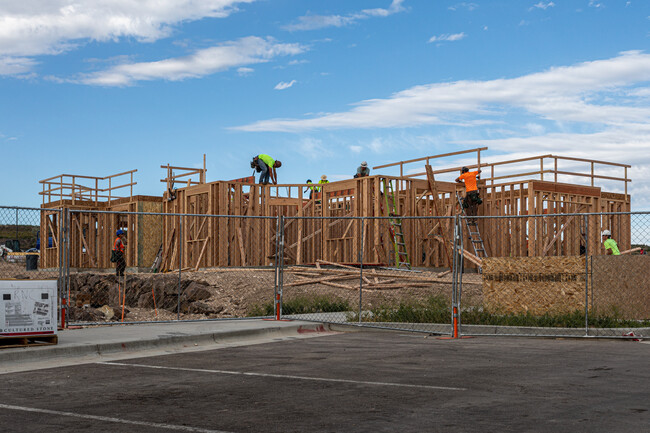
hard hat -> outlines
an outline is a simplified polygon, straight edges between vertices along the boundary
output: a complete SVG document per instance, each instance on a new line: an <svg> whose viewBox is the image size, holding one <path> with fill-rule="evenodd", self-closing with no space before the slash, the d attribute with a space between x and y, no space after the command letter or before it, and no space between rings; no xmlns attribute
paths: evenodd
<svg viewBox="0 0 650 433"><path fill-rule="evenodd" d="M312 180L311 179L307 179L306 183L312 183Z"/></svg>
<svg viewBox="0 0 650 433"><path fill-rule="evenodd" d="M327 176L326 175L322 175L321 178L321 180L327 180Z"/></svg>
<svg viewBox="0 0 650 433"><path fill-rule="evenodd" d="M124 233L124 231L120 229L118 231L117 229L116 235L119 236L123 235Z"/></svg>
<svg viewBox="0 0 650 433"><path fill-rule="evenodd" d="M608 230L603 230L601 235L604 236L611 236L611 232Z"/></svg>
<svg viewBox="0 0 650 433"><path fill-rule="evenodd" d="M362 161L360 165L363 167L366 167L368 165L366 161Z"/></svg>
<svg viewBox="0 0 650 433"><path fill-rule="evenodd" d="M470 172L468 171L470 170L466 167L462 167L461 172L462 173Z"/></svg>

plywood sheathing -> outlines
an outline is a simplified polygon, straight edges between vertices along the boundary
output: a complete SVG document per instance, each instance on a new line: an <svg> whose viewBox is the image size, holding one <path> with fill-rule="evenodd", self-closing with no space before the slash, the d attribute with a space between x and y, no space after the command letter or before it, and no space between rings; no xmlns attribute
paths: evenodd
<svg viewBox="0 0 650 433"><path fill-rule="evenodd" d="M494 313L512 313L516 314L529 313L535 315L540 315L548 313L565 313L577 310L583 311L585 307L586 278L584 257L526 257L504 258L483 258L482 268L484 308Z"/></svg>
<svg viewBox="0 0 650 433"><path fill-rule="evenodd" d="M592 292L589 300L590 306L594 313L611 316L617 316L622 319L635 320L645 320L650 319L650 291L647 286L647 271L650 267L650 255L630 255L612 256L602 255L590 257L590 270L593 279Z"/></svg>

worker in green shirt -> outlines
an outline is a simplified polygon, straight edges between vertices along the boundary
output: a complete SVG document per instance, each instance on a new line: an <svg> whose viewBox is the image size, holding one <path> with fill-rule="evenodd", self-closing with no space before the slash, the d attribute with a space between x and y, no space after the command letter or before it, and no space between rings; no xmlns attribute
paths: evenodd
<svg viewBox="0 0 650 433"><path fill-rule="evenodd" d="M253 160L251 163L251 167L256 168L256 171L260 173L259 183L265 185L269 183L269 177L273 183L273 184L277 184L277 176L276 169L282 166L280 160L275 160L268 155L264 154L259 154L253 158Z"/></svg>
<svg viewBox="0 0 650 433"><path fill-rule="evenodd" d="M611 238L611 232L608 230L604 230L602 233L602 237L603 245L606 251L606 255L621 255L617 244L615 240Z"/></svg>

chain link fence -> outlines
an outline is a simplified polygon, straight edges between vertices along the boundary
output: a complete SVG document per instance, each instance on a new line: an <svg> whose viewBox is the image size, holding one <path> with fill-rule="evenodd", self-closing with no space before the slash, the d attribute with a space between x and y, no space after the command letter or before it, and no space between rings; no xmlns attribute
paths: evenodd
<svg viewBox="0 0 650 433"><path fill-rule="evenodd" d="M348 208L330 217L275 216L257 217L149 212L116 212L0 207L0 279L59 279L59 297L71 324L234 319L253 317L285 318L455 336L473 335L582 336L624 338L650 335L650 258L650 213L559 214L506 217L477 217L474 221L464 217L350 217ZM118 229L125 232L125 271L122 277L111 257ZM606 255L602 233L608 229L621 254Z"/></svg>
<svg viewBox="0 0 650 433"><path fill-rule="evenodd" d="M281 224L285 240L284 257L281 275L282 317L368 327L405 330L446 335L451 335L451 300L452 296L451 263L451 235L454 219L449 217L402 217L369 218L351 217L285 217Z"/></svg>
<svg viewBox="0 0 650 433"><path fill-rule="evenodd" d="M69 271L70 305L69 318L72 323L149 322L153 321L231 319L272 315L276 280L275 237L277 218L208 215L204 214L172 214L137 212L97 212L69 211L70 236ZM111 262L111 252L114 248L118 230L123 231L125 268L122 273L118 263Z"/></svg>

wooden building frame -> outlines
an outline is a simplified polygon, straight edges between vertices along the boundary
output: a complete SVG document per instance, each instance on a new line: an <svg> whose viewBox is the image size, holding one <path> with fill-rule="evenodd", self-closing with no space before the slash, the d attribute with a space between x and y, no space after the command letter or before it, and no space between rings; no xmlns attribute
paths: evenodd
<svg viewBox="0 0 650 433"><path fill-rule="evenodd" d="M44 180L41 233L55 233L58 222L51 210L65 208L89 212L76 214L71 223L73 267L109 267L110 243L117 227L127 226L130 241L127 264L141 268L150 267L159 252L162 270L197 269L213 267L268 266L274 262L278 215L284 217L284 258L291 264L313 264L320 260L357 265L362 250L364 265L394 265L394 247L388 217L400 218L410 262L415 267L451 267L450 244L454 217L459 211L457 193L463 194L463 186L453 182L462 166L444 166L444 158L463 158L469 168L483 170L479 188L483 202L479 209L479 217L479 226L489 256L542 256L579 255L581 245L588 245L588 254L600 254L600 230L607 228L614 232L621 249L630 248L632 223L627 215L591 215L585 231L585 218L561 214L630 212L630 198L627 189L629 165L577 158L546 155L489 163L481 159L484 147L376 166L373 170L400 170L397 175L380 174L319 185L320 191L309 198L304 184L259 185L250 177L228 181L206 182L205 155L202 169L166 165L165 191L161 197L132 196L134 170L102 178L62 175ZM623 184L622 193L605 192L595 184L601 181ZM161 212L159 216L125 214L123 219L92 211L135 212ZM567 162L587 165L587 171L567 171L562 165ZM54 263L59 244L43 256L47 263ZM116 198L117 189L132 188L128 196ZM467 252L468 266L476 266L476 260ZM131 175L131 181L120 184L117 178ZM622 178L607 171L623 169Z"/></svg>

